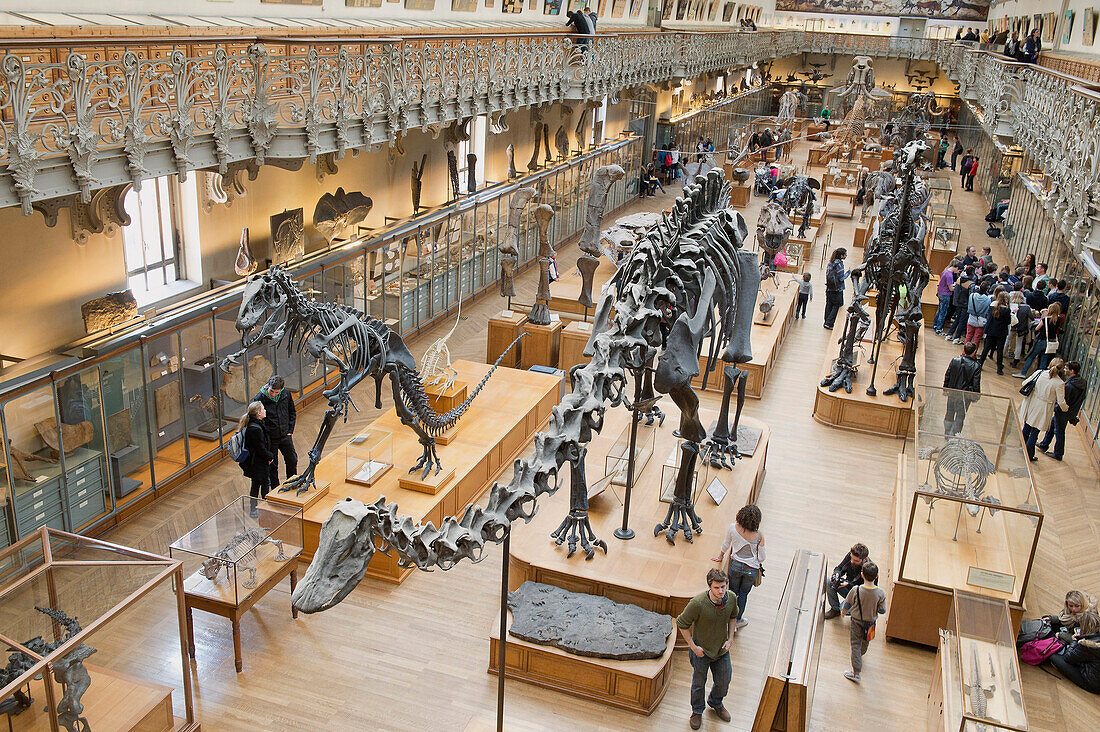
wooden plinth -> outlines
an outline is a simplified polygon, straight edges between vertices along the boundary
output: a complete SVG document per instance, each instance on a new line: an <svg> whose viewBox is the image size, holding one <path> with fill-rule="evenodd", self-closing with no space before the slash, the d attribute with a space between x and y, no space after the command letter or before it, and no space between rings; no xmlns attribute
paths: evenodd
<svg viewBox="0 0 1100 732"><path fill-rule="evenodd" d="M456 380L449 389L445 389L443 384L425 386L425 393L428 398L429 404L437 414L443 414L462 404L467 397L468 389L467 382Z"/></svg>
<svg viewBox="0 0 1100 732"><path fill-rule="evenodd" d="M243 669L243 659L241 646L240 621L244 614L283 579L290 576L291 593L296 585L298 560L303 548L284 543L282 549L286 557L283 561L274 560L278 549L270 544L262 544L254 550L256 573L256 587L246 588L243 584L251 574L239 567L235 575L231 570L227 579L222 572L217 580L210 580L197 571L185 579L184 586L188 651L191 658L195 659L194 625L191 612L197 609L229 619L231 623L235 657L235 668L239 674ZM297 618L297 609L291 606L292 617Z"/></svg>
<svg viewBox="0 0 1100 732"><path fill-rule="evenodd" d="M553 320L547 325L538 325L528 322L524 326L524 330L528 335L524 338L524 346L521 358L521 365L524 370L536 365L557 368L559 357L561 334L563 326L560 320Z"/></svg>
<svg viewBox="0 0 1100 732"><path fill-rule="evenodd" d="M739 184L731 186L730 203L730 207L743 208L747 206L751 196L751 187L752 183L751 179L743 184Z"/></svg>
<svg viewBox="0 0 1100 732"><path fill-rule="evenodd" d="M84 663L92 682L81 700L84 708L80 715L88 720L88 729L98 732L170 732L177 727L173 716L171 687L156 684L91 664ZM47 698L42 678L31 681L30 690L34 703L20 714L9 716L8 720L16 732L50 729L49 713L45 710ZM55 691L60 701L60 686L55 686Z"/></svg>
<svg viewBox="0 0 1100 732"><path fill-rule="evenodd" d="M857 193L856 189L829 187L824 189L825 198L824 209L831 215L837 215L849 218L854 217L855 207L855 200Z"/></svg>
<svg viewBox="0 0 1100 732"><path fill-rule="evenodd" d="M438 473L431 469L425 477L422 470L417 470L411 473L407 472L399 476L398 483L402 489L435 495L445 488L454 477L456 470L452 467L443 467Z"/></svg>
<svg viewBox="0 0 1100 732"><path fill-rule="evenodd" d="M777 292L771 318L763 319L757 310L751 334L753 360L739 366L747 373L746 396L760 399L769 374L773 368L783 342L792 324L797 297L797 285L781 286ZM719 362L707 381L706 391L722 393L724 387L722 371L723 364ZM704 372L710 343L704 340L703 353L700 357L700 374ZM694 386L702 387L702 375L692 381Z"/></svg>
<svg viewBox="0 0 1100 732"><path fill-rule="evenodd" d="M853 248L864 248L869 234L868 224L865 223L861 224L857 224L855 227L852 245Z"/></svg>
<svg viewBox="0 0 1100 732"><path fill-rule="evenodd" d="M444 470L454 470L454 477L438 493L430 494L401 488L399 480L423 453L415 433L400 423L395 410L391 409L376 419L369 427L392 433L394 468L369 487L345 482L344 445L336 448L318 464L317 475L333 483L328 494L303 514L304 559L311 558L317 547L321 524L329 517L335 504L347 496L371 504L381 496L400 505L400 514L422 523L430 520L438 528L446 516L460 516L465 507L477 499L526 447L533 435L545 424L560 396L560 380L549 375L499 367L459 421L462 427L454 441L446 446L436 446ZM376 552L368 567L368 576L395 583L402 581L414 570L397 566L396 556ZM489 365L460 360L454 363L462 380L477 384L489 369Z"/></svg>
<svg viewBox="0 0 1100 732"><path fill-rule="evenodd" d="M527 314L514 311L504 311L492 317L488 320L486 362L490 364L494 363L522 331L524 325L527 321ZM518 366L524 345L522 341L506 354L501 361L502 366L514 368ZM510 313L510 317L505 317L505 313Z"/></svg>
<svg viewBox="0 0 1100 732"><path fill-rule="evenodd" d="M861 155L861 166L867 168L868 172L876 171L880 169L882 161L881 154L877 153L863 152Z"/></svg>
<svg viewBox="0 0 1100 732"><path fill-rule="evenodd" d="M930 327L933 325L936 313L938 309L939 303L936 293L938 285L938 276L934 276L929 282L922 292L921 301L921 309L925 327ZM877 306L877 291L873 290L868 290L868 304L872 307Z"/></svg>
<svg viewBox="0 0 1100 732"><path fill-rule="evenodd" d="M559 354L557 368L567 372L574 366L588 361L583 355L583 351L592 333L591 324L583 321L573 321L564 327L561 332Z"/></svg>
<svg viewBox="0 0 1100 732"><path fill-rule="evenodd" d="M907 402L903 402L895 395L884 395L884 391L895 383L894 364L901 357L902 345L892 334L882 344L876 384L878 392L874 397L866 394L873 365L862 358L853 382L853 390L848 394L843 388L831 393L826 387L817 385L813 416L820 423L840 428L892 437L906 438L909 434L914 416L915 397L911 396ZM841 309L832 332L833 340L827 352L821 372L821 379L833 372L832 365L840 350L839 338L842 336L847 307ZM915 384L925 381L924 334L920 333L915 361L917 371ZM867 307L872 321L862 347L866 354L870 355L870 336L874 326L874 308Z"/></svg>
<svg viewBox="0 0 1100 732"><path fill-rule="evenodd" d="M928 243L925 248L930 270L936 274L940 273L949 266L952 261L961 256L956 249L946 248L931 245L931 239L932 235L930 233Z"/></svg>
<svg viewBox="0 0 1100 732"><path fill-rule="evenodd" d="M556 545L549 535L569 512L568 488L540 500L539 511L530 523L513 526L510 583L512 590L528 580L554 585L572 591L604 596L621 603L630 603L663 614L678 615L699 590L700 580L714 564L710 559L720 545L725 532L742 505L757 501L764 476L770 430L764 423L743 415L741 424L761 430L760 441L752 457L738 460L733 470L714 471L699 465L696 509L705 532L689 544L680 533L671 547L663 535L653 536L654 526L665 518L669 505L659 500L662 465L678 444L673 432L678 411L668 397L659 404L671 420L657 431L653 458L637 477L632 491L629 525L637 535L627 542L615 538L613 531L622 525L622 502L626 489L608 488L590 500L589 518L596 536L609 543L608 554L598 551L590 562L580 550L567 559L567 545ZM605 457L628 422L631 413L623 408L608 409L604 429L589 445L586 463L588 483L594 483L604 475ZM705 489L716 476L729 491L720 505L716 505ZM716 410L700 409L700 420L707 426L717 418Z"/></svg>
<svg viewBox="0 0 1100 732"><path fill-rule="evenodd" d="M674 627L661 658L625 661L577 656L551 646L532 643L508 635L505 656L505 673L507 677L625 710L648 715L658 706L670 684L672 659L677 633ZM495 675L498 671L499 657L499 614L491 626L488 672ZM508 627L512 623L509 612Z"/></svg>
<svg viewBox="0 0 1100 732"><path fill-rule="evenodd" d="M807 262L811 260L817 237L820 229L812 224L803 237L797 236L797 225L789 238L788 249L788 264L780 270L799 275L804 271ZM801 252L796 258L791 251L792 245L801 247Z"/></svg>
<svg viewBox="0 0 1100 732"><path fill-rule="evenodd" d="M567 274L551 284L551 291L550 310L556 313L566 313L584 316L586 310L578 301L582 287L582 281L580 273L577 269L575 260L567 263L559 260L559 270L569 270ZM593 272L592 297L594 302L598 301L601 288L615 273L615 265L605 256L600 256L598 268ZM593 307L587 310L591 314Z"/></svg>
<svg viewBox="0 0 1100 732"><path fill-rule="evenodd" d="M808 153L808 166L825 166L829 155L829 150L824 147L811 147ZM811 134L817 134L812 131L814 126L811 126Z"/></svg>
<svg viewBox="0 0 1100 732"><path fill-rule="evenodd" d="M281 492L274 490L270 492L266 498L270 502L294 507L306 510L311 507L319 500L328 494L330 485L328 481L316 481L314 486L307 491L299 495L296 490Z"/></svg>

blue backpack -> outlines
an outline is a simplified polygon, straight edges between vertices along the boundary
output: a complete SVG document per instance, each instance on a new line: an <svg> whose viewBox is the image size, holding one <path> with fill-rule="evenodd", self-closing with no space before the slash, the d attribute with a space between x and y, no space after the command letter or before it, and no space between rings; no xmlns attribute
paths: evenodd
<svg viewBox="0 0 1100 732"><path fill-rule="evenodd" d="M239 464L246 462L250 456L249 450L245 447L244 430L240 429L232 435L227 444L227 450L230 457Z"/></svg>

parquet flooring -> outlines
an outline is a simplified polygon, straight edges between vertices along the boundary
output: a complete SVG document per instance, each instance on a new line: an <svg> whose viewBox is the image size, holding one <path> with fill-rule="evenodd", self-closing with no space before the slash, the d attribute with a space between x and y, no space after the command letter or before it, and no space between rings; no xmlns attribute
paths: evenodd
<svg viewBox="0 0 1100 732"><path fill-rule="evenodd" d="M245 673L234 674L230 627L220 619L196 612L197 666L193 667L198 715L205 730L307 729L452 730L492 728L497 678L487 675L488 629L497 611L501 552L492 548L482 564L464 564L448 572L417 573L399 587L367 579L338 608L291 621L287 583L277 587L242 621ZM747 626L736 638L733 680L727 702L734 721L726 726L707 714L703 729L749 730L762 685L763 662L771 638L773 615L790 561L797 548L826 550L832 566L855 540L867 542L876 561L887 562L891 490L903 441L844 431L817 424L811 416L816 384L831 332L820 327L824 303L822 260L830 234L832 247L850 244L858 216L851 220L830 217L810 267L815 289L809 320L794 322L760 401L747 400L744 413L768 422L773 433L760 504L769 557L765 582L748 597ZM843 620L827 622L810 725L814 730L910 730L922 727L935 654L928 649L876 640L867 655L862 686L843 679L848 657L848 630ZM1043 458L1034 466L1047 516L1026 601L1033 614L1056 611L1069 586L1100 592L1100 501L1095 500L1099 476L1076 432L1071 433L1064 463ZM507 683L506 729L650 730L687 728L690 668L683 652L676 652L671 688L653 716L642 717L515 682ZM104 538L164 554L169 543L248 487L236 466L224 460ZM1022 672L1031 730L1095 729L1100 721L1100 699L1030 666ZM156 680L171 684L178 638L148 613L127 639L133 660ZM466 307L450 345L452 358L484 359L487 318L502 306L491 294ZM983 246L986 206L979 193L963 193L952 175L965 241ZM957 349L925 329L927 372L919 380L936 385ZM365 391L355 401L364 411L337 425L329 444L339 444L378 415ZM301 412L296 437L303 456L317 429L323 405L315 404ZM983 380L985 391L1017 397L1018 380L993 376L990 369ZM531 302L538 272L529 270L517 280L517 300ZM632 203L627 211L655 210L673 203L672 187L670 193ZM416 356L453 324L448 320L410 344ZM718 545L725 527L708 527L700 540ZM744 213L752 233L761 199L753 199ZM570 245L558 259L571 269L577 248ZM719 395L700 394L704 406L717 406ZM642 527L635 541L655 541ZM993 248L998 262L1005 261L1003 249ZM605 536L613 553L617 539ZM795 155L804 163L805 145ZM165 620L172 610L162 601Z"/></svg>

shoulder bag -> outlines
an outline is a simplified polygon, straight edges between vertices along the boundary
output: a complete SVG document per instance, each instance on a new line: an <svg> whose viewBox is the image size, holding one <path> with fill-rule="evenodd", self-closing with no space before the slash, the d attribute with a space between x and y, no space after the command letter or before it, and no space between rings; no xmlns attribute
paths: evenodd
<svg viewBox="0 0 1100 732"><path fill-rule="evenodd" d="M1025 396L1029 396L1033 391L1039 376L1043 370L1038 368L1034 373L1025 380L1019 389L1019 393Z"/></svg>
<svg viewBox="0 0 1100 732"><path fill-rule="evenodd" d="M759 560L759 553L758 549L754 549L754 553L755 553L758 561L759 567L758 571L754 579L754 587L757 587L761 585L764 574L764 569L762 561Z"/></svg>
<svg viewBox="0 0 1100 732"><path fill-rule="evenodd" d="M874 639L876 632L876 624L877 620L872 620L866 632L866 640L869 642ZM861 586L855 587L857 598L857 604L859 608L860 621L863 622L863 617L861 601Z"/></svg>
<svg viewBox="0 0 1100 732"><path fill-rule="evenodd" d="M1052 354L1056 353L1060 345L1057 338L1050 339L1052 338L1047 337L1046 340L1045 354ZM1044 336L1049 335L1049 317L1044 317Z"/></svg>

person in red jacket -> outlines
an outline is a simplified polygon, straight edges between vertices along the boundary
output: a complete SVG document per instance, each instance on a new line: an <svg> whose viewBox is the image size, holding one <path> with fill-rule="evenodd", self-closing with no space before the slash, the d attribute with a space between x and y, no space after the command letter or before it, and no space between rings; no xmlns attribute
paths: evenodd
<svg viewBox="0 0 1100 732"><path fill-rule="evenodd" d="M978 169L979 160L978 156L974 156L970 162L965 181L965 189L968 191L973 191L973 181Z"/></svg>

